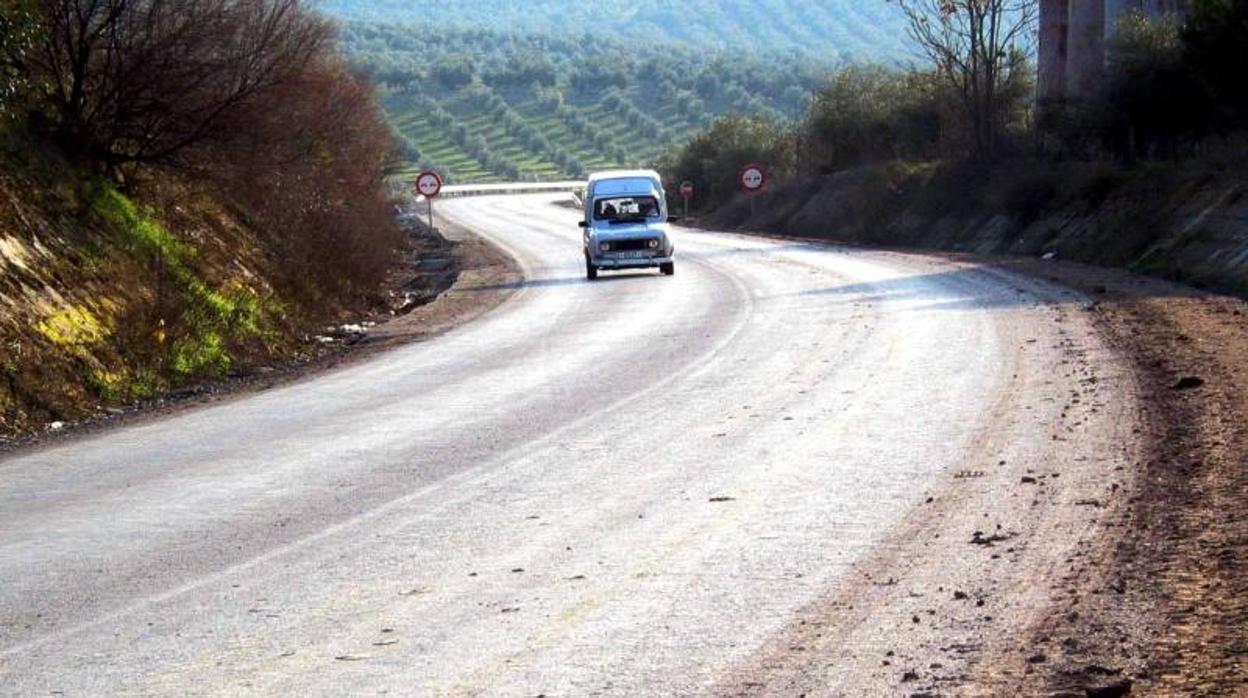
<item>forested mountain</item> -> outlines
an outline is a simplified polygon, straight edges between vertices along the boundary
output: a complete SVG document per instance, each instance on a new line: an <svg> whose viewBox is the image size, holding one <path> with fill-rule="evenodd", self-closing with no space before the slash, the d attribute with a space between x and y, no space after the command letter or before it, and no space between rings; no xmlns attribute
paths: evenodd
<svg viewBox="0 0 1248 698"><path fill-rule="evenodd" d="M793 51L758 54L678 44L639 44L609 37L587 41L569 37L352 21L343 27L343 37L355 64L371 74L380 87L385 107L404 144L409 170L433 168L456 183L572 177L601 167L649 164L661 153L704 128L717 115L728 112L756 115L780 123L803 114L811 94L836 61Z"/></svg>
<svg viewBox="0 0 1248 698"><path fill-rule="evenodd" d="M893 59L906 57L904 26L893 7L881 0L584 0L576 3L565 0L447 0L443 2L411 2L407 0L324 0L322 7L327 12L345 19L392 23L416 23L444 30L483 29L512 33L578 37L590 44L602 39L615 39L632 43L684 43L703 47L748 48L756 51L797 50L818 56L862 60Z"/></svg>

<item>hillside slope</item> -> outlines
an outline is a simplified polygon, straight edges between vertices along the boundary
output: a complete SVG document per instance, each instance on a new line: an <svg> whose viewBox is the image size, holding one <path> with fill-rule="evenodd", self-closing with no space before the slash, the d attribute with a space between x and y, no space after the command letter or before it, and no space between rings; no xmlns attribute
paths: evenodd
<svg viewBox="0 0 1248 698"><path fill-rule="evenodd" d="M208 187L168 171L151 172L128 183L125 191L109 178L84 175L50 151L28 143L20 152L0 152L0 363L0 442L55 421L76 421L136 401L157 398L211 380L312 357L327 347L327 325L356 317L383 298L312 292L291 280L298 271L272 239Z"/></svg>
<svg viewBox="0 0 1248 698"><path fill-rule="evenodd" d="M1126 269L1233 294L1248 296L1248 182L1241 172L1216 164L1122 166L1073 162L1022 168L1003 165L988 173L967 167L881 166L791 181L759 196L752 207L740 198L707 218L708 225L831 239L848 243L1053 258Z"/></svg>
<svg viewBox="0 0 1248 698"><path fill-rule="evenodd" d="M687 43L703 47L742 48L758 51L799 50L813 54L851 59L897 59L905 57L904 25L895 9L886 3L855 0L725 0L593 0L571 3L554 0L534 0L520 4L503 0L416 4L402 0L326 0L322 7L327 12L345 19L393 23L419 23L443 29L486 29L555 36L584 36L587 43L604 36L636 43Z"/></svg>

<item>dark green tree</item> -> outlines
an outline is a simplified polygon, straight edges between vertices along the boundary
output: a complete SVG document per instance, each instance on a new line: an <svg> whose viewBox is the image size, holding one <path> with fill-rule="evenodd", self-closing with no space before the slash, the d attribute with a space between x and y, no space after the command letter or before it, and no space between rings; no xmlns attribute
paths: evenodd
<svg viewBox="0 0 1248 698"><path fill-rule="evenodd" d="M1242 129L1248 126L1248 0L1195 0L1188 20L1181 33L1185 61L1209 90L1216 101L1217 126L1223 129Z"/></svg>

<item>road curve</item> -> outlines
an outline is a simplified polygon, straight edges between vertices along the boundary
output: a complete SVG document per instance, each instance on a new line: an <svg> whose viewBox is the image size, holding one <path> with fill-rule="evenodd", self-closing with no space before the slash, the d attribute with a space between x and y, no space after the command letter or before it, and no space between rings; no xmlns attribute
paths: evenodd
<svg viewBox="0 0 1248 698"><path fill-rule="evenodd" d="M987 605L1009 604L1009 624L989 621L980 644L1004 641L1053 604L1043 579L1102 524L1073 503L1133 459L1131 381L1077 310L1083 300L1064 290L961 261L679 230L677 275L621 274L586 283L574 214L555 194L446 200L437 211L495 241L517 259L526 277L509 300L482 318L439 337L292 385L102 435L9 457L0 463L0 693L344 694L536 695L725 693L801 685L819 692L871 692L896 687L895 667L880 671L880 658L909 632L937 644L948 631L911 617L906 594L884 598L862 584L864 570L910 570L922 584L941 575L999 589ZM978 523L1027 543L1009 572L967 542ZM848 607L809 660L792 643L807 618L826 617ZM1019 474L1060 472L1061 479L1019 495ZM958 547L926 546L942 530Z"/></svg>

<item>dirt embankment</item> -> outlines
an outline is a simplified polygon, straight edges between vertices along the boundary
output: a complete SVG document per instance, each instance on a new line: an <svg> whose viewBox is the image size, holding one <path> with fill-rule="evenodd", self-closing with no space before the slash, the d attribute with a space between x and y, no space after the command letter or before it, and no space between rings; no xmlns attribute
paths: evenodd
<svg viewBox="0 0 1248 698"><path fill-rule="evenodd" d="M758 231L880 246L1004 255L1042 256L1125 269L1232 294L1248 295L1248 180L1239 168L1219 164L1125 166L1101 163L1048 163L1024 161L991 168L893 164L786 182L758 196L752 205L741 197L705 219L708 227Z"/></svg>
<svg viewBox="0 0 1248 698"><path fill-rule="evenodd" d="M278 353L271 351L233 355L236 365L225 375L202 376L172 385L149 396L109 402L86 386L73 382L81 376L63 367L58 371L27 362L34 375L70 381L63 387L83 397L80 403L72 403L62 422L32 421L0 432L0 451L51 438L81 436L125 422L155 418L181 410L244 396L352 362L401 344L432 338L493 309L509 297L521 276L515 261L506 253L469 232L448 224L432 232L414 216L401 217L412 243L398 257L393 268L378 290L378 297L385 301L330 317L303 332L284 338L295 351ZM79 365L92 366L96 360L77 354L69 358ZM113 352L122 350L101 341L95 344L96 351ZM9 408L19 403L14 396L0 393Z"/></svg>
<svg viewBox="0 0 1248 698"><path fill-rule="evenodd" d="M58 434L192 401L212 399L250 385L269 385L383 346L440 331L467 312L464 308L413 313L443 294L461 274L498 277L510 269L505 255L473 240L451 242L421 226L417 215L403 218L408 236L387 277L374 288L343 293L324 291L334 284L289 283L300 271L242 214L221 202L210 189L171 173L125 184L79 172L48 155L0 153L7 166L0 172L0 449L43 435Z"/></svg>

